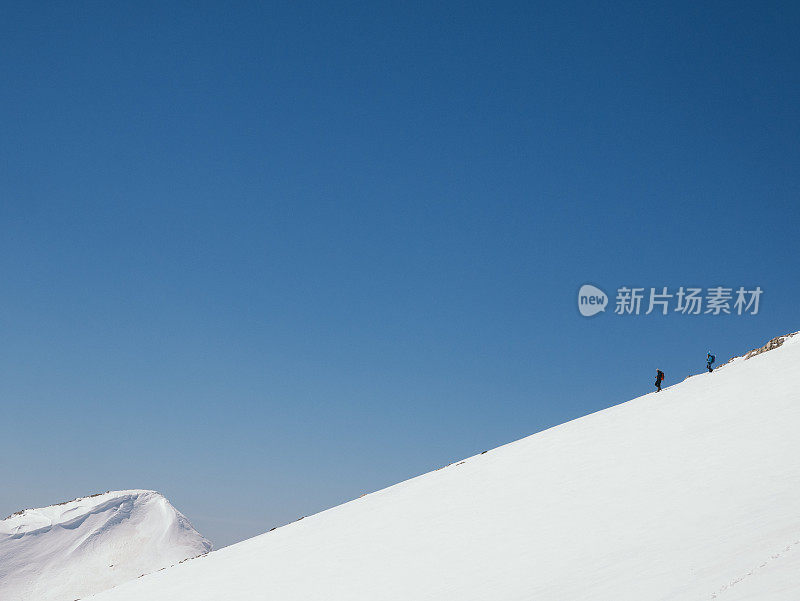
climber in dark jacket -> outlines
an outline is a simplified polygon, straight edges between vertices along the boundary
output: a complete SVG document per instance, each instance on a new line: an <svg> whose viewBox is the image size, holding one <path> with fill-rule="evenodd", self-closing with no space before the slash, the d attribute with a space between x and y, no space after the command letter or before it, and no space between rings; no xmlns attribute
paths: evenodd
<svg viewBox="0 0 800 601"><path fill-rule="evenodd" d="M664 378L664 373L659 369L658 368L655 383L656 388L657 386L657 392L661 391L661 383L663 382Z"/></svg>
<svg viewBox="0 0 800 601"><path fill-rule="evenodd" d="M712 365L715 361L715 356L710 353L710 350L707 355L707 366L708 372L712 372L713 370Z"/></svg>

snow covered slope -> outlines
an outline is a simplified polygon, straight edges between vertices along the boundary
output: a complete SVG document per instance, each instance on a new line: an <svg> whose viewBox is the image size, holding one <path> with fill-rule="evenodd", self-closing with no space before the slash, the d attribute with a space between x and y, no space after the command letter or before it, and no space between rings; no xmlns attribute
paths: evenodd
<svg viewBox="0 0 800 601"><path fill-rule="evenodd" d="M40 509L29 509L15 514L0 522L0 601L69 601L95 593L210 550L211 546L163 496L154 491L132 490L96 495Z"/></svg>
<svg viewBox="0 0 800 601"><path fill-rule="evenodd" d="M254 538L97 595L92 601L534 601L673 601L718 599L724 601L795 601L800 598L800 396L797 379L800 362L800 335L779 347L747 359L739 358L713 373L703 373L671 387L560 426L369 495Z"/></svg>

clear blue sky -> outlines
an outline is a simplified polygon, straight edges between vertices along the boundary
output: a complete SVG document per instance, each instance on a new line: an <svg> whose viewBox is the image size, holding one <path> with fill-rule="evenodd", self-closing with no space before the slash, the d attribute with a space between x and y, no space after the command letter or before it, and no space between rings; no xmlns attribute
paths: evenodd
<svg viewBox="0 0 800 601"><path fill-rule="evenodd" d="M0 449L0 514L113 488L158 488L218 547L522 436L651 391L656 366L667 372L667 385L703 370L707 349L723 360L800 326L800 169L800 14L796 3L559 3L546 3L93 3L4 3L0 23L0 335L0 401L4 418ZM575 295L585 281L614 292L618 286L757 286L765 290L757 316L579 316Z"/></svg>

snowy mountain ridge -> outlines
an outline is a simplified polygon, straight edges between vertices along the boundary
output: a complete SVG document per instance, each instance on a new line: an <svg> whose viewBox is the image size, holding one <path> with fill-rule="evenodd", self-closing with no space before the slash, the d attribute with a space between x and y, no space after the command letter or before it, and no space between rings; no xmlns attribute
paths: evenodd
<svg viewBox="0 0 800 601"><path fill-rule="evenodd" d="M798 331L775 337L766 342L763 346L752 349L743 355L733 356L725 363L715 368L716 369L727 366L735 361L746 360L764 353L778 348L783 345L783 343L800 333L800 331Z"/></svg>
<svg viewBox="0 0 800 601"><path fill-rule="evenodd" d="M88 505L103 504L104 500L98 498L103 496L112 502L116 499L147 493L152 493L156 491L142 490L128 490L93 494L58 503L42 508L28 508L15 512L0 521L0 533L26 533L38 528L56 525L63 522L69 514L80 508Z"/></svg>
<svg viewBox="0 0 800 601"><path fill-rule="evenodd" d="M189 521L158 492L146 490L108 491L47 507L20 511L0 521L0 599L18 601L69 601L98 592L139 576L205 553L211 549L211 544L193 529Z"/></svg>
<svg viewBox="0 0 800 601"><path fill-rule="evenodd" d="M681 383L561 425L379 491L181 565L138 579L96 596L95 601L198 601L276 599L283 601L428 601L692 601L796 601L800 594L800 392L796 384L800 355L800 336L788 336L768 351L735 360L722 369L696 375Z"/></svg>

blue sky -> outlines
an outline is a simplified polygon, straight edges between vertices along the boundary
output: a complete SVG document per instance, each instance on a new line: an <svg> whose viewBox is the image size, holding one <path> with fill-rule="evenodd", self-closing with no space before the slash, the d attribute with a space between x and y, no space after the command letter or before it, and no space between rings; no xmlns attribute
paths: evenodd
<svg viewBox="0 0 800 601"><path fill-rule="evenodd" d="M651 391L656 366L666 371L668 385L703 370L709 348L723 361L784 332L798 330L800 191L800 14L793 4L437 3L141 3L5 4L0 25L2 135L0 139L0 401L5 419L0 445L0 514L108 489L153 488L164 492L218 547L467 456ZM762 286L761 308L756 316L579 316L575 293L587 281L613 294L619 286Z"/></svg>

